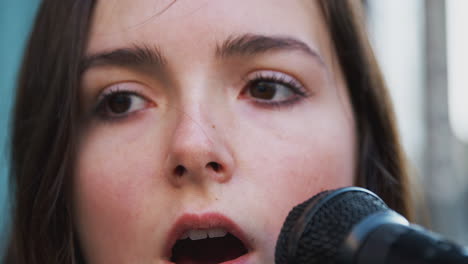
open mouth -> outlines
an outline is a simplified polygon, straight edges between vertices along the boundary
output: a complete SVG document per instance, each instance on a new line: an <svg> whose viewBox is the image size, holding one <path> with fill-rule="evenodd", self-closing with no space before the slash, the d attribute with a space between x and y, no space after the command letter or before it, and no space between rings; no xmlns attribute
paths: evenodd
<svg viewBox="0 0 468 264"><path fill-rule="evenodd" d="M248 253L248 250L240 239L221 228L213 228L215 229L201 230L191 230L184 234L182 238L177 241L172 250L171 262L178 264L216 264L234 260Z"/></svg>
<svg viewBox="0 0 468 264"><path fill-rule="evenodd" d="M168 242L168 246L166 249L166 255L171 264L226 264L245 263L245 260L252 248L248 243L244 233L233 221L222 215L215 213L208 213L203 215L187 214L183 215L174 225L172 229L169 233Z"/></svg>

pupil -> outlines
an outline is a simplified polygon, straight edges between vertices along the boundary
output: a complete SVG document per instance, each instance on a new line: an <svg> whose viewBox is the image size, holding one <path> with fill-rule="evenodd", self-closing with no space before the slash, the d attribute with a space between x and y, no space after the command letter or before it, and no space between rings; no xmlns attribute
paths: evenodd
<svg viewBox="0 0 468 264"><path fill-rule="evenodd" d="M263 82L259 82L253 86L250 92L252 96L256 97L257 98L268 100L274 98L274 97L276 93L276 85L273 83L267 82L261 81Z"/></svg>
<svg viewBox="0 0 468 264"><path fill-rule="evenodd" d="M111 96L111 98L109 98L108 105L110 111L114 113L119 114L126 112L130 108L131 102L130 96L127 94L119 93L121 94L116 94Z"/></svg>

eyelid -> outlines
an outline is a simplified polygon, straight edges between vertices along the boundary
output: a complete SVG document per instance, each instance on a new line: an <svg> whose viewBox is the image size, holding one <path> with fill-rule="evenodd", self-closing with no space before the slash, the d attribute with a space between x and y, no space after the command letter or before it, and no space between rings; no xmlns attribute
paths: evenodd
<svg viewBox="0 0 468 264"><path fill-rule="evenodd" d="M95 108L99 106L107 97L115 93L122 92L130 93L131 94L142 97L144 99L150 101L148 97L144 95L145 93L143 88L141 88L145 85L137 82L118 82L120 83L113 84L108 86L102 90L98 96L95 104Z"/></svg>
<svg viewBox="0 0 468 264"><path fill-rule="evenodd" d="M297 78L291 74L280 71L272 70L255 70L257 71L252 71L243 77L243 87L239 97L248 99L256 106L268 109L278 109L290 107L296 105L313 94L309 88L308 88ZM257 83L263 81L275 83L282 85L294 95L284 100L264 100L249 96L250 88Z"/></svg>
<svg viewBox="0 0 468 264"><path fill-rule="evenodd" d="M266 81L276 82L280 83L290 89L294 93L302 97L307 97L311 95L311 90L307 89L305 85L295 77L290 74L278 71L270 70L261 70L259 71L251 72L244 77L245 86L243 89L241 94L244 94L248 89L251 84L259 80Z"/></svg>
<svg viewBox="0 0 468 264"><path fill-rule="evenodd" d="M298 89L294 89L299 92L303 92L305 95L307 92L307 90L301 81L300 81L295 77L290 74L278 71L270 70L258 70L256 71L248 73L244 79L244 83L249 83L256 80L261 79L265 80L278 81L285 84L291 84L292 88L300 88Z"/></svg>
<svg viewBox="0 0 468 264"><path fill-rule="evenodd" d="M133 85L136 83L130 82L122 82L114 84L108 86L101 91L98 97L98 101L99 101L103 99L107 96L117 92L133 92L138 93L140 89L135 88L136 85Z"/></svg>

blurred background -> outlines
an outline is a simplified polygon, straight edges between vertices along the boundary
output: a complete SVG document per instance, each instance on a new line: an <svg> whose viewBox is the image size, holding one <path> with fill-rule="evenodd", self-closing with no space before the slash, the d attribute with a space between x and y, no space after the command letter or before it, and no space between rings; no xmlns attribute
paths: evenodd
<svg viewBox="0 0 468 264"><path fill-rule="evenodd" d="M468 245L468 49L468 0L365 0L369 34L392 96L404 146L412 167L414 196L417 207L417 222L422 224L464 245Z"/></svg>
<svg viewBox="0 0 468 264"><path fill-rule="evenodd" d="M8 0L6 1L0 1L0 260L6 240L7 222L9 219L9 206L10 206L8 194L8 142L10 115L13 104L14 89L16 77L22 56L24 46L30 30L39 1L40 0Z"/></svg>
<svg viewBox="0 0 468 264"><path fill-rule="evenodd" d="M369 34L385 76L394 101L403 142L411 164L415 187L414 198L418 208L416 221L463 245L468 245L468 48L468 0L364 0L366 9ZM4 246L8 224L10 204L8 194L8 140L10 116L16 76L24 47L39 0L17 0L0 2L0 186L0 249Z"/></svg>

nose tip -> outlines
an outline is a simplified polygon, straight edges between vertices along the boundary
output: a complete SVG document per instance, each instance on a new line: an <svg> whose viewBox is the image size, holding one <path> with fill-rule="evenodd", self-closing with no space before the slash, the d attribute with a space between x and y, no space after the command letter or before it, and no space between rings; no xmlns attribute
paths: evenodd
<svg viewBox="0 0 468 264"><path fill-rule="evenodd" d="M201 126L192 119L186 119L179 124L173 135L169 153L171 182L179 187L185 184L192 183L203 183L210 182L225 183L232 177L233 158L227 147L226 142L218 132L215 125L204 122L207 126Z"/></svg>

